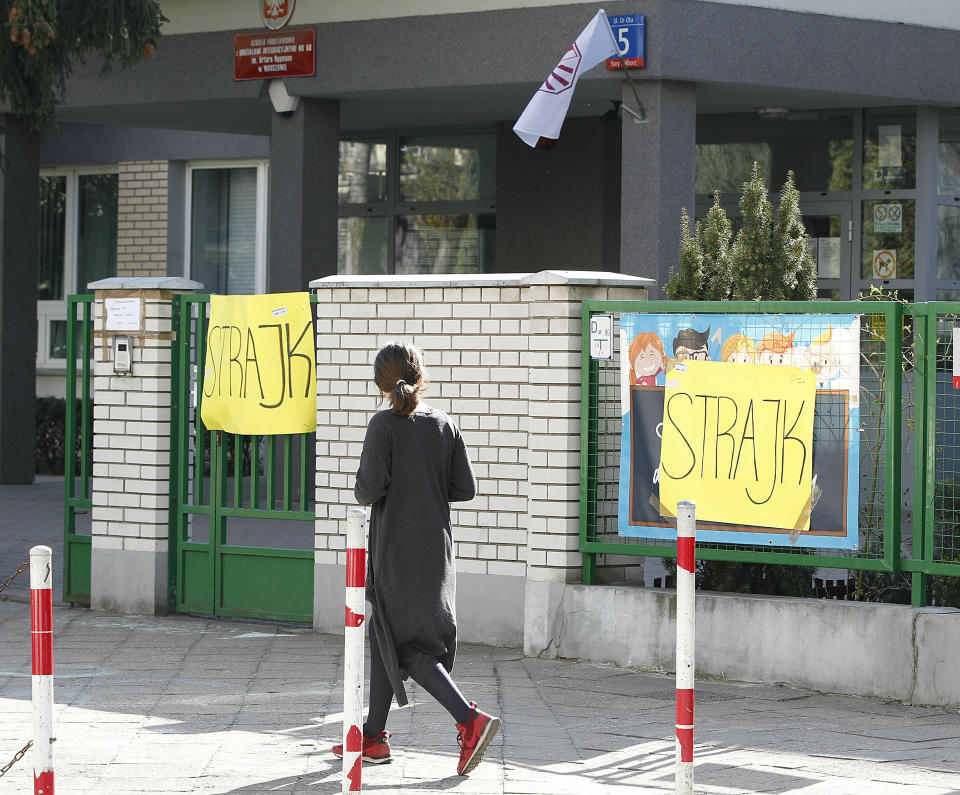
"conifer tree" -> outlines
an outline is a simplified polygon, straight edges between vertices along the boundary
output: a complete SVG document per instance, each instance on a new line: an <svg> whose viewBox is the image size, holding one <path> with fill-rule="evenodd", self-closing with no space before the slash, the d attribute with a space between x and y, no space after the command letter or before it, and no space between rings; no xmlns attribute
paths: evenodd
<svg viewBox="0 0 960 795"><path fill-rule="evenodd" d="M727 300L730 294L731 280L729 253L731 225L721 205L718 192L713 205L707 215L704 224L697 223L692 232L686 209L681 214L681 248L679 258L679 266L664 289L668 297L674 300Z"/></svg>
<svg viewBox="0 0 960 795"><path fill-rule="evenodd" d="M759 165L755 162L752 169L750 178L744 185L744 190L740 202L743 224L733 244L730 257L733 280L732 298L736 300L752 300L756 299L781 300L786 297L778 285L783 280L775 273L772 252L772 230L773 214L766 186L760 173Z"/></svg>
<svg viewBox="0 0 960 795"><path fill-rule="evenodd" d="M799 206L799 192L795 186L793 172L790 171L780 193L780 200L774 223L772 249L774 273L781 274L786 300L812 300L816 298L816 267L807 245L808 238Z"/></svg>
<svg viewBox="0 0 960 795"><path fill-rule="evenodd" d="M105 73L115 64L127 67L154 56L161 25L166 20L155 0L0 0L0 14L5 22L4 35L0 36L0 103L8 105L13 115L23 120L34 130L53 123L56 106L62 102L67 79L76 63L91 55L99 57Z"/></svg>
<svg viewBox="0 0 960 795"><path fill-rule="evenodd" d="M732 232L731 223L720 202L719 191L714 194L714 202L707 214L702 233L701 243L703 251L704 300L729 300L732 288L732 274L730 258L730 240Z"/></svg>
<svg viewBox="0 0 960 795"><path fill-rule="evenodd" d="M663 289L665 293L671 300L702 300L701 293L703 282L703 266L704 256L700 241L700 228L698 223L691 232L689 217L685 208L681 216L681 244L679 256L679 266Z"/></svg>

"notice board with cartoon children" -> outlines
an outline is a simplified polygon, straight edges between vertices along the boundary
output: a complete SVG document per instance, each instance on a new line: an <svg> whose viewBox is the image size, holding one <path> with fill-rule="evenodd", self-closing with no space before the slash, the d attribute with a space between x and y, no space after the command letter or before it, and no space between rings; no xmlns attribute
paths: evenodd
<svg viewBox="0 0 960 795"><path fill-rule="evenodd" d="M859 316L851 314L799 315L758 315L623 314L620 323L622 432L618 529L622 536L675 539L672 522L678 498L697 501L698 541L856 550L859 465Z"/></svg>

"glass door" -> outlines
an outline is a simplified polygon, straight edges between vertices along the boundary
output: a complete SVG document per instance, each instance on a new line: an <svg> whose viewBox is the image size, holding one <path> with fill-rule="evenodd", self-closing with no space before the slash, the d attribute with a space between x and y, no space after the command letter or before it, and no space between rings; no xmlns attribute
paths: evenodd
<svg viewBox="0 0 960 795"><path fill-rule="evenodd" d="M801 201L800 206L812 256L817 267L817 297L826 300L849 300L854 297L851 262L853 237L852 201Z"/></svg>
<svg viewBox="0 0 960 795"><path fill-rule="evenodd" d="M800 200L800 206L812 256L817 267L817 297L824 300L850 300L855 297L853 265L853 233L852 202L840 200ZM721 201L724 209L730 219L734 235L738 232L742 224L741 213L735 196ZM712 202L712 197L699 197L696 207L696 220L702 223Z"/></svg>

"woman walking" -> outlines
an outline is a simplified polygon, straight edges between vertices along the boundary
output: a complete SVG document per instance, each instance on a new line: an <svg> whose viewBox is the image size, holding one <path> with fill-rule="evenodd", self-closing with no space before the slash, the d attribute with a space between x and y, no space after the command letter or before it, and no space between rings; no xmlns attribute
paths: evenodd
<svg viewBox="0 0 960 795"><path fill-rule="evenodd" d="M403 680L409 676L440 703L455 719L461 751L457 773L463 776L473 770L502 724L499 718L479 710L475 701L468 702L450 677L456 652L455 569L449 502L473 500L477 483L458 427L446 414L419 401L426 388L422 354L416 347L393 342L380 350L374 362L374 384L389 400L391 408L376 413L367 426L354 493L360 505L371 505L366 599L372 606L369 617L370 663L369 709L364 729L362 759L368 763L390 762L389 730L384 729L393 697L401 707L407 703ZM336 745L332 752L342 757L342 745Z"/></svg>

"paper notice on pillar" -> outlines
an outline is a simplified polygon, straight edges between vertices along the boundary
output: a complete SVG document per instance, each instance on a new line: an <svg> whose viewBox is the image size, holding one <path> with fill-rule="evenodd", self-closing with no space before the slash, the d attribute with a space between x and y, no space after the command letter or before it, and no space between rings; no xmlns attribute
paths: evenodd
<svg viewBox="0 0 960 795"><path fill-rule="evenodd" d="M201 417L207 429L247 435L290 434L312 432L316 427L316 354L311 307L308 293L279 293L279 294L232 296L211 295L206 354L201 383Z"/></svg>
<svg viewBox="0 0 960 795"><path fill-rule="evenodd" d="M960 326L955 326L952 330L952 344L953 376L953 387L960 390L960 362L958 362L958 352L960 352Z"/></svg>

